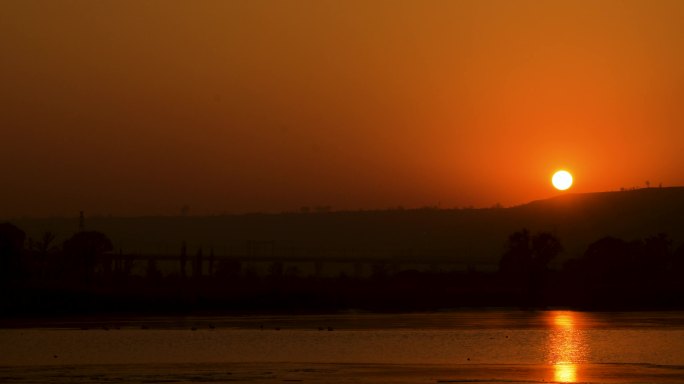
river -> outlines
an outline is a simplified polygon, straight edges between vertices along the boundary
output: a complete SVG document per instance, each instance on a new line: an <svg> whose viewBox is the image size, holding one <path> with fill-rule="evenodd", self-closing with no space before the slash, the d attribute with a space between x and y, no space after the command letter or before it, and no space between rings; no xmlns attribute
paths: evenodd
<svg viewBox="0 0 684 384"><path fill-rule="evenodd" d="M652 312L606 313L567 311L531 311L484 310L431 313L399 314L349 313L334 315L157 317L87 318L13 322L0 330L0 383L102 383L107 382L140 383L172 382L177 383L275 383L292 382L315 383L427 383L467 382L516 383L548 382L571 383L684 383L684 312Z"/></svg>

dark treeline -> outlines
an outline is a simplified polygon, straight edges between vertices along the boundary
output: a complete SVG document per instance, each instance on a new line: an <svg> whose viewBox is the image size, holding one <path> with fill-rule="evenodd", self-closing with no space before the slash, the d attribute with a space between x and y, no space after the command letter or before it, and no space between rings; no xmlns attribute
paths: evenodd
<svg viewBox="0 0 684 384"><path fill-rule="evenodd" d="M0 310L5 315L65 315L87 313L163 313L197 311L230 312L236 313L282 311L332 311L350 309L385 311L429 310L466 307L512 307L539 308L557 306L590 309L683 309L684 303L684 244L676 248L665 233L631 242L608 236L590 244L581 257L569 260L560 268L549 268L563 250L561 240L547 232L533 233L523 230L511 234L504 244L498 272L403 269L385 260L372 261L368 275L340 273L330 277L320 274L326 260L314 263L314 273L304 274L296 268L287 266L287 260L271 262L265 273L257 273L238 260L228 258L216 259L212 250L197 249L192 252L183 244L177 260L179 271L163 274L154 258L147 259L143 274L133 274L133 259L114 250L111 241L105 234L95 231L80 231L59 244L48 231L39 240L29 239L22 230L11 224L0 224Z"/></svg>
<svg viewBox="0 0 684 384"><path fill-rule="evenodd" d="M672 240L665 234L660 234L641 240L627 241L611 237L604 237L590 244L581 257L566 261L560 270L550 270L549 263L563 250L560 241L550 233L544 232L532 235L524 229L509 236L506 250L501 260L498 274L505 287L517 293L516 301L530 306L558 305L594 309L621 309L684 308L684 244L673 250Z"/></svg>

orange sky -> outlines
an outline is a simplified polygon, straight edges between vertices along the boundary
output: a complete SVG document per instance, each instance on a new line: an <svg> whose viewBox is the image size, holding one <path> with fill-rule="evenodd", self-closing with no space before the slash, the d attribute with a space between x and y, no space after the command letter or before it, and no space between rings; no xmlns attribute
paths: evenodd
<svg viewBox="0 0 684 384"><path fill-rule="evenodd" d="M5 0L0 3L0 171L0 216L73 214L78 211L115 215L176 214L186 203L194 214L229 212L297 210L301 206L327 205L341 209L433 206L452 207L518 204L555 195L549 182L552 171L563 166L575 174L574 192L602 191L660 182L667 186L684 184L684 2L680 1L203 1L55 1Z"/></svg>

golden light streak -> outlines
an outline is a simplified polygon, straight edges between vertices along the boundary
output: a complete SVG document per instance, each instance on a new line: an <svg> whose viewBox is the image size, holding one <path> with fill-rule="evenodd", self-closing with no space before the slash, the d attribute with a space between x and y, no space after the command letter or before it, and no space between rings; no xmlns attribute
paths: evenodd
<svg viewBox="0 0 684 384"><path fill-rule="evenodd" d="M548 323L552 326L552 332L549 338L549 343L548 347L549 355L549 361L553 368L553 381L561 383L576 383L579 379L579 365L583 360L587 352L582 331L577 327L582 321L580 313L569 311L554 311L549 313Z"/></svg>
<svg viewBox="0 0 684 384"><path fill-rule="evenodd" d="M575 364L567 363L559 363L554 365L554 381L562 383L573 383L577 382L577 367Z"/></svg>

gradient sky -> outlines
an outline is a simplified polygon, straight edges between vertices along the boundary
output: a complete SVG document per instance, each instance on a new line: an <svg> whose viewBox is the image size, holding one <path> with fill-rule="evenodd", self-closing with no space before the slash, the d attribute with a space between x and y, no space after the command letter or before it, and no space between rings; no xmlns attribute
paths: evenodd
<svg viewBox="0 0 684 384"><path fill-rule="evenodd" d="M79 211L117 215L176 214L187 203L191 214L296 210L303 206L329 205L336 209L438 206L445 208L518 204L555 195L549 181L553 170L565 167L576 175L575 192L600 191L662 183L666 186L684 185L684 1L277 1L3 0L0 4L0 217L72 215Z"/></svg>

